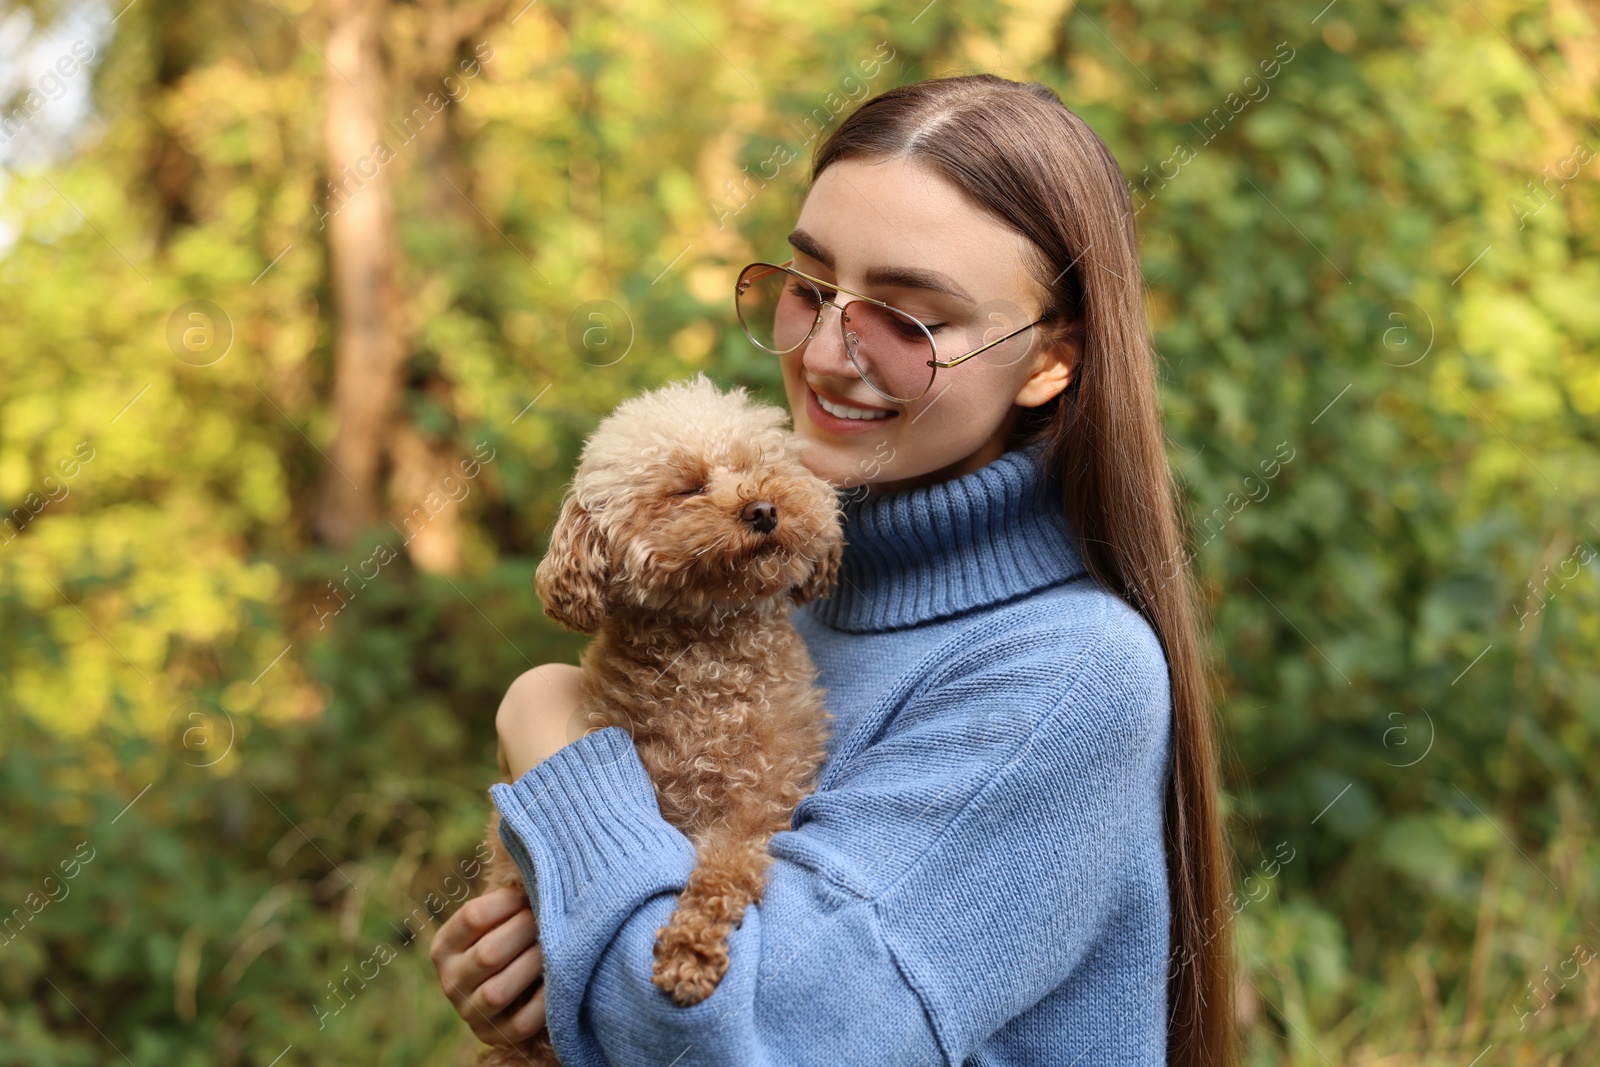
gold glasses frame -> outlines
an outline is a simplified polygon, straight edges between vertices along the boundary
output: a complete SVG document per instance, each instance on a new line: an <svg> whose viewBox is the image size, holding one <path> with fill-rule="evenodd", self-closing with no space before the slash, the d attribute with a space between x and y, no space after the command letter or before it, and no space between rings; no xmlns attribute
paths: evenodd
<svg viewBox="0 0 1600 1067"><path fill-rule="evenodd" d="M1055 311L1047 312L1035 321L1010 332L997 339L949 360L939 360L936 341L925 325L915 317L883 301L857 293L809 275L794 268L792 258L780 265L762 261L750 263L740 271L735 293L735 307L747 338L760 349L776 355L786 354L808 343L821 321L823 306L832 306L840 311L840 328L850 362L864 382L877 394L894 403L909 403L919 399L931 389L937 370L953 367L1004 342L1033 327L1054 317ZM922 331L933 354L927 365L934 369L922 391L911 397L895 397L881 389L868 378L856 357L855 346L846 325L849 305L857 301L878 306L915 325ZM761 344L745 321L739 298L751 285L746 276L754 267L764 267L797 277L812 288L817 301L814 321L805 336L790 348L779 350ZM845 293L855 299L842 305L821 295L824 288L836 293Z"/></svg>

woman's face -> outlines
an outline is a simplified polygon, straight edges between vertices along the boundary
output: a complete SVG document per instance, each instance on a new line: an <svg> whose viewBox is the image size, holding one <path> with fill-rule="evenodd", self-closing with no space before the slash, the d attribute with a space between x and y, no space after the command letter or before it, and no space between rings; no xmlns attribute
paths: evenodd
<svg viewBox="0 0 1600 1067"><path fill-rule="evenodd" d="M957 188L918 162L894 159L883 161L844 161L828 167L813 185L789 241L795 252L794 267L808 275L883 301L929 326L941 361L956 358L1037 319L1047 295L1024 265L1027 240L967 200ZM977 470L999 457L1021 408L1044 404L1069 384L1077 356L1069 347L1046 350L1037 342L1042 326L1026 331L954 367L939 369L923 397L903 405L884 399L864 382L848 358L836 308L824 306L822 320L806 344L780 357L795 431L807 444L803 460L813 472L838 487L865 485L882 492L938 483ZM888 415L869 420L841 419L820 408L818 393L828 402ZM823 296L843 305L852 297L824 289Z"/></svg>

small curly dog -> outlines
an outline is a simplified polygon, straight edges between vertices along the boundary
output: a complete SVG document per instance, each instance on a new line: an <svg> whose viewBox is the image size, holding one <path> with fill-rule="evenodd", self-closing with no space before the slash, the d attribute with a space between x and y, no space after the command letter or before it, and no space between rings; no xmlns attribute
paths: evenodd
<svg viewBox="0 0 1600 1067"><path fill-rule="evenodd" d="M843 542L838 497L830 484L811 473L798 458L803 444L786 426L787 411L753 401L741 387L724 394L701 373L628 400L601 422L587 442L535 580L546 613L571 630L596 635L580 656L580 719L589 730L615 725L628 731L653 782L662 816L693 841L698 858L673 914L656 938L652 982L682 1007L699 1003L713 992L729 966L728 933L741 923L748 903L759 903L771 857L765 849L772 835L789 827L794 807L812 790L825 757L831 722L808 650L788 619L792 606L827 595L837 578ZM547 1029L515 1048L490 1048L479 1065L558 1064ZM499 842L499 814L491 814L487 840L495 850L486 888L523 884Z"/></svg>

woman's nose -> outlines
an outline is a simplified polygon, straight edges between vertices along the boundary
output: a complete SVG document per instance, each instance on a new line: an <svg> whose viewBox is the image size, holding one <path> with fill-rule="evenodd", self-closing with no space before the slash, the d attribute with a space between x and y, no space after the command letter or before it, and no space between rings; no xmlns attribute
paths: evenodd
<svg viewBox="0 0 1600 1067"><path fill-rule="evenodd" d="M834 305L825 305L822 309L822 315L803 351L803 367L818 378L846 378L859 376L849 358L840 326L839 316L843 313Z"/></svg>

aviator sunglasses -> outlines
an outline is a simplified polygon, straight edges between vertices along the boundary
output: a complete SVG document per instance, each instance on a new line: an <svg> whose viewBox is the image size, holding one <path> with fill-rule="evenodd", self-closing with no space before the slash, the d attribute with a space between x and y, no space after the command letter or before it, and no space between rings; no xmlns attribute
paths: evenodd
<svg viewBox="0 0 1600 1067"><path fill-rule="evenodd" d="M939 360L934 336L920 320L882 301L851 292L792 268L792 259L782 264L755 262L742 269L736 285L735 306L745 332L754 345L774 355L788 354L808 341L821 321L823 306L838 308L840 328L850 361L867 385L885 399L897 403L913 402L927 393L938 369L955 366L1055 316L1053 312L951 360ZM841 291L854 299L841 304L832 299Z"/></svg>

